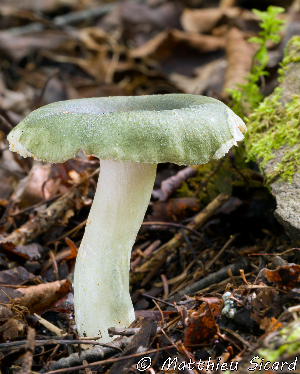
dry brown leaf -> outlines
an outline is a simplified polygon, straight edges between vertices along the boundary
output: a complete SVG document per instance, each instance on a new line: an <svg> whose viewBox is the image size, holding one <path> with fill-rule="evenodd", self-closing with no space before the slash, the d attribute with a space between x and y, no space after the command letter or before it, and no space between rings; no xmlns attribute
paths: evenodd
<svg viewBox="0 0 300 374"><path fill-rule="evenodd" d="M190 9L186 8L183 12L180 19L183 29L188 32L201 33L210 33L212 29L213 29L224 14L226 10L219 8L195 9Z"/></svg>
<svg viewBox="0 0 300 374"><path fill-rule="evenodd" d="M170 74L169 79L172 83L184 93L200 95L204 93L208 89L213 89L219 91L223 83L227 62L223 59L217 59L207 64L202 67L195 69L197 75L191 78L181 74L173 73Z"/></svg>
<svg viewBox="0 0 300 374"><path fill-rule="evenodd" d="M243 32L236 28L232 28L227 34L226 43L226 53L227 67L225 75L225 79L222 90L222 94L227 97L229 94L226 89L233 89L237 88L237 85L245 83L245 79L250 71L253 57L257 48L252 44L249 43L245 40Z"/></svg>
<svg viewBox="0 0 300 374"><path fill-rule="evenodd" d="M71 259L75 259L77 256L78 250L79 250L75 243L69 238L67 236L65 239L66 243L70 248L70 256L65 257L65 259L66 261Z"/></svg>
<svg viewBox="0 0 300 374"><path fill-rule="evenodd" d="M142 58L150 56L156 59L161 60L168 57L172 54L173 49L182 43L200 52L210 52L215 51L220 49L224 49L225 45L225 39L221 37L212 36L208 35L203 35L195 33L188 33L175 29L171 29L169 30L165 30L161 32L140 47L134 49L129 52L130 57L135 58Z"/></svg>
<svg viewBox="0 0 300 374"><path fill-rule="evenodd" d="M44 50L54 50L61 46L65 43L75 40L75 34L74 36L61 30L58 31L54 30L47 30L31 35L27 34L23 36L19 36L13 35L3 31L0 32L0 51L1 55L8 57L14 61L19 62L22 58L26 57L34 52Z"/></svg>
<svg viewBox="0 0 300 374"><path fill-rule="evenodd" d="M181 221L187 218L189 210L194 212L199 211L200 207L199 203L198 203L196 198L174 198L167 201L168 202L162 201L157 201L153 203L152 208L152 214L148 216L145 222L150 221L174 222L175 217L177 221Z"/></svg>
<svg viewBox="0 0 300 374"><path fill-rule="evenodd" d="M0 328L0 334L2 334L2 340L5 341L16 339L20 334L20 333L24 332L27 325L24 320L17 318L12 318L3 325Z"/></svg>
<svg viewBox="0 0 300 374"><path fill-rule="evenodd" d="M284 265L279 267L275 270L264 269L263 272L264 277L265 277L270 281L275 283L279 288L290 289L296 288L300 288L300 265L291 263L290 264Z"/></svg>
<svg viewBox="0 0 300 374"><path fill-rule="evenodd" d="M281 300L280 302L279 292L273 289L267 288L262 289L257 293L255 298L252 298L252 310L251 317L256 323L260 325L265 317L269 318L276 317L280 314L282 309Z"/></svg>
<svg viewBox="0 0 300 374"><path fill-rule="evenodd" d="M70 218L74 216L74 214L75 214L73 209L70 209L66 211L65 214L61 220L60 219L61 224L65 226L69 221Z"/></svg>
<svg viewBox="0 0 300 374"><path fill-rule="evenodd" d="M282 323L277 320L276 318L272 317L270 318L266 317L262 319L260 326L261 329L266 331L267 332L271 332L276 331L280 328L282 327Z"/></svg>
<svg viewBox="0 0 300 374"><path fill-rule="evenodd" d="M58 220L65 216L65 212L71 209L80 209L84 203L84 197L86 197L88 190L88 182L86 182L69 189L65 194L60 197L46 209L39 211L35 217L29 220L19 228L15 230L8 236L4 239L0 240L0 247L2 247L17 254L15 251L15 247L19 245L24 245L30 242L39 235L47 231L51 227L56 224Z"/></svg>
<svg viewBox="0 0 300 374"><path fill-rule="evenodd" d="M23 209L29 206L31 206L45 199L49 199L57 193L59 187L60 181L58 180L54 180L50 178L51 170L51 164L45 165L34 165L30 171L29 175L19 182L15 192L12 197L13 200L20 200L19 205L18 203L20 209Z"/></svg>
<svg viewBox="0 0 300 374"><path fill-rule="evenodd" d="M20 285L26 282L31 279L35 278L35 276L27 271L24 267L20 266L19 266L12 269L1 271L0 272L0 284L11 285Z"/></svg>
<svg viewBox="0 0 300 374"><path fill-rule="evenodd" d="M36 313L40 313L50 308L59 300L66 294L71 291L71 282L68 280L63 280L34 286L30 286L26 288L20 288L16 290L22 294L21 296L18 296L12 301L17 304L25 307L29 309L30 314Z"/></svg>
<svg viewBox="0 0 300 374"><path fill-rule="evenodd" d="M205 343L209 343L216 333L218 332L216 323L214 317L221 314L222 301L220 299L213 297L207 298L198 298L198 300L203 302L197 310L190 310L188 319L187 326L184 331L184 345L188 348L189 344L190 345Z"/></svg>

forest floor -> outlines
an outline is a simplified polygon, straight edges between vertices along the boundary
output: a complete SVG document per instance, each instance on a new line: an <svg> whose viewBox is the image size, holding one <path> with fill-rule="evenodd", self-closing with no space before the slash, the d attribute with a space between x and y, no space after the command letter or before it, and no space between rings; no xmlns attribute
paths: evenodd
<svg viewBox="0 0 300 374"><path fill-rule="evenodd" d="M137 320L127 329L110 331L117 339L107 345L99 343L95 337L79 337L76 328L72 283L76 258L95 191L100 166L98 158L79 152L77 157L62 164L52 164L26 159L9 151L6 138L11 129L33 110L56 101L94 97L184 93L210 96L230 104L228 89L244 82L244 77L249 73L256 48L246 40L259 33L259 18L250 9L266 10L269 5L285 7L286 12L280 15L286 22L279 44L269 43L268 76L262 81L261 90L266 97L278 84L278 69L286 45L291 36L300 33L299 1L193 0L180 1L154 0L135 1L63 0L25 1L2 0L0 6L0 292L0 367L3 374L19 373L107 372L111 374L144 371L141 360L147 356L148 372L157 373L164 371L195 373L211 373L224 371L253 372L300 372L298 318L300 262L299 252L274 217L276 204L255 162L246 162L243 143L233 149L221 160L214 160L205 165L186 167L170 164L159 164L151 201L131 254L130 289Z"/></svg>

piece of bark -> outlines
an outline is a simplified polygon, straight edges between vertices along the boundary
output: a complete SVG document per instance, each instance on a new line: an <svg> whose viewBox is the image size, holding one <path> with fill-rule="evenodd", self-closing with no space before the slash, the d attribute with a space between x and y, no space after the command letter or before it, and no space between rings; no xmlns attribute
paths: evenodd
<svg viewBox="0 0 300 374"><path fill-rule="evenodd" d="M110 342L110 346L114 346L117 348L103 347L99 347L99 346L88 349L81 352L81 354L77 353L72 353L69 357L63 358L53 363L46 367L46 365L39 373L47 373L48 371L52 371L61 369L66 368L70 368L73 366L80 365L82 364L82 360L86 360L88 362L93 362L97 361L102 360L115 354L121 349L125 349L134 337L132 336L130 337L123 337L112 342Z"/></svg>
<svg viewBox="0 0 300 374"><path fill-rule="evenodd" d="M243 32L238 29L234 27L235 28L231 28L227 34L226 41L226 54L227 66L225 75L225 79L222 90L222 96L230 96L226 89L236 89L238 84L243 84L247 81L245 80L251 69L252 59L254 55L256 48L245 40Z"/></svg>
<svg viewBox="0 0 300 374"><path fill-rule="evenodd" d="M173 238L163 245L144 263L136 269L137 273L130 273L130 284L134 284L139 281L145 278L146 273L151 272L153 268L157 268L160 263L162 266L169 253L174 251L184 242L184 238L181 233L177 233ZM212 215L215 212L228 200L230 196L222 193L211 202L187 225L188 227L196 230L204 224ZM190 235L189 231L185 230L186 235Z"/></svg>

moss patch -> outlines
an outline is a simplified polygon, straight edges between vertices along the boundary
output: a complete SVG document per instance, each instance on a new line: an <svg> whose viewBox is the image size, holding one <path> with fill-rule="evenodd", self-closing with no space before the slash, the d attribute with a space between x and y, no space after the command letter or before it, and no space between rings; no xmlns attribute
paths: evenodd
<svg viewBox="0 0 300 374"><path fill-rule="evenodd" d="M261 169L271 159L275 157L272 151L286 145L293 149L287 149L280 163L277 164L273 173L267 175L267 184L271 183L278 176L283 180L291 181L294 173L299 170L300 148L300 95L294 95L289 103L283 105L280 101L283 89L277 86L272 96L265 99L249 118L247 126L246 141L247 160L261 160ZM291 62L298 62L300 59L299 55L300 49L300 37L296 36L291 39L286 49L284 58L279 72L281 76L279 80L282 82Z"/></svg>

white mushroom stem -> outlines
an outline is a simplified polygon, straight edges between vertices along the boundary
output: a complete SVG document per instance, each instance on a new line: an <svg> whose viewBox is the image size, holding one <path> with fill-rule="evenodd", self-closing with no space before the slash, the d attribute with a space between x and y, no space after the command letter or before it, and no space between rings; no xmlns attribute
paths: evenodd
<svg viewBox="0 0 300 374"><path fill-rule="evenodd" d="M100 174L97 188L93 203L88 219L84 236L77 256L74 279L75 301L75 315L78 332L82 336L101 336L100 342L107 342L113 339L109 337L107 329L111 327L122 328L127 327L135 320L134 311L129 292L129 271L131 250L144 217L150 198L156 173L157 164L149 164L111 161L112 160L100 160Z"/></svg>

